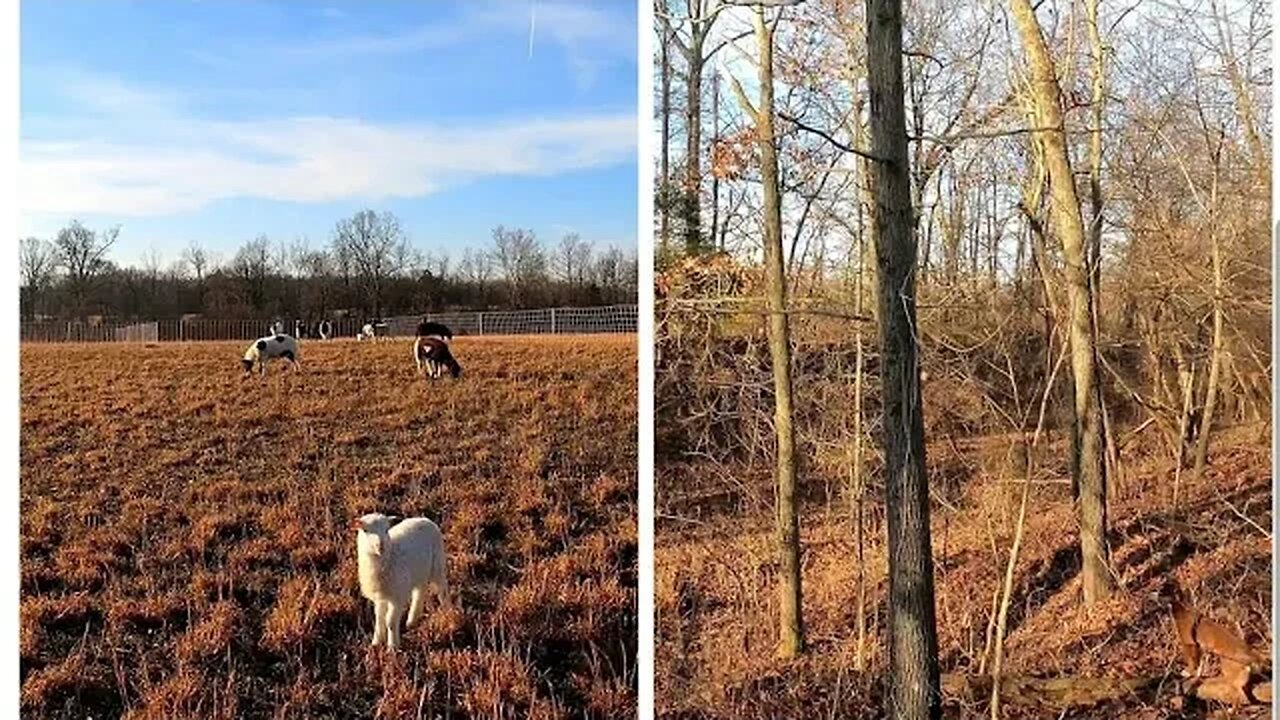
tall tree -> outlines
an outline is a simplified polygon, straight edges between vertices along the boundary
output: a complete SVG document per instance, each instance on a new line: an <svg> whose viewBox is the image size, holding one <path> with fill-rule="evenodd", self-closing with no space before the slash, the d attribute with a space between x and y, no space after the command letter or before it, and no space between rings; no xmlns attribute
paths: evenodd
<svg viewBox="0 0 1280 720"><path fill-rule="evenodd" d="M189 268L193 275L196 282L197 301L202 305L206 275L211 263L207 251L200 245L193 240L183 251L179 262Z"/></svg>
<svg viewBox="0 0 1280 720"><path fill-rule="evenodd" d="M299 277L304 279L301 303L303 313L309 318L316 317L324 317L329 307L332 291L332 258L324 249L313 250L300 243L296 248L296 270Z"/></svg>
<svg viewBox="0 0 1280 720"><path fill-rule="evenodd" d="M1212 336L1203 410L1194 453L1193 473L1197 478L1202 474L1207 462L1209 441L1217 409L1224 352L1224 261L1221 244L1222 224L1219 215L1219 191L1222 151L1225 140L1225 132L1218 131L1216 139L1212 130L1206 126L1203 130L1207 143L1211 148L1212 170L1207 208L1201 209L1205 215L1211 250L1213 281L1213 306ZM1199 195L1192 185L1192 195ZM1199 114L1204 117L1203 109Z"/></svg>
<svg viewBox="0 0 1280 720"><path fill-rule="evenodd" d="M684 59L686 104L685 109L685 174L680 214L683 225L685 251L691 253L702 252L706 242L701 225L702 149L701 125L702 119L702 93L704 69L709 59L723 44L707 52L706 41L723 6L718 0L685 0L685 15L680 21L687 26L687 38L682 39L671 25L669 13L660 10L658 17L669 37Z"/></svg>
<svg viewBox="0 0 1280 720"><path fill-rule="evenodd" d="M660 216L659 246L664 252L669 248L670 236L670 201L669 197L670 171L670 121L672 68L670 48L673 41L673 35L669 23L658 23L661 30L659 46L660 60L660 80L661 94L660 105L661 133L658 204ZM660 14L665 11L665 0L657 0L657 9Z"/></svg>
<svg viewBox="0 0 1280 720"><path fill-rule="evenodd" d="M1096 350L1086 236L1068 151L1065 128L1061 109L1062 95L1055 68L1030 0L1009 0L1027 60L1037 140L1043 154L1050 192L1050 217L1063 249L1063 275L1067 291L1067 312L1074 385L1075 426L1072 469L1075 475L1082 556L1082 586L1086 606L1108 597L1113 589L1106 542L1107 518L1103 428L1101 420L1100 393L1096 367Z"/></svg>
<svg viewBox="0 0 1280 720"><path fill-rule="evenodd" d="M374 318L381 318L385 291L389 281L409 268L413 261L414 255L398 218L390 212L379 214L367 209L338 222L334 229L332 243L336 254L354 271L357 281L364 287L366 300Z"/></svg>
<svg viewBox="0 0 1280 720"><path fill-rule="evenodd" d="M73 300L73 311L77 317L83 317L89 293L97 280L109 266L106 255L119 236L119 226L98 233L89 229L74 219L70 224L59 231L54 241L59 263L66 271L66 282Z"/></svg>
<svg viewBox="0 0 1280 720"><path fill-rule="evenodd" d="M782 569L780 591L780 654L787 658L794 657L804 650L800 545L796 499L796 462L789 319L787 313L787 288L783 248L778 153L774 125L775 114L773 52L777 19L766 23L763 4L754 4L753 26L758 48L758 82L760 89L758 107L753 106L738 81L733 79L734 90L744 111L754 123L756 143L760 152L765 263L769 317L768 338L774 385L774 423L776 447L775 464L778 545Z"/></svg>
<svg viewBox="0 0 1280 720"><path fill-rule="evenodd" d="M571 288L581 285L584 281L592 259L592 248L590 242L582 240L578 233L569 233L563 237L554 254L553 261L553 270L555 278Z"/></svg>
<svg viewBox="0 0 1280 720"><path fill-rule="evenodd" d="M469 283L482 290L488 284L492 277L492 264L489 254L466 247L458 267L459 274L463 281ZM486 298L482 297L481 301L482 305Z"/></svg>
<svg viewBox="0 0 1280 720"><path fill-rule="evenodd" d="M27 237L20 241L19 267L23 292L22 314L33 318L40 310L40 300L44 292L52 282L57 264L57 252L53 245L42 239L35 237Z"/></svg>
<svg viewBox="0 0 1280 720"><path fill-rule="evenodd" d="M193 241L182 251L181 260L191 271L197 281L203 281L208 265L208 256L206 251L198 244Z"/></svg>
<svg viewBox="0 0 1280 720"><path fill-rule="evenodd" d="M231 264L232 272L241 284L245 298L254 312L259 314L265 311L268 303L267 292L267 285L274 268L270 242L266 235L259 235L239 248Z"/></svg>
<svg viewBox="0 0 1280 720"><path fill-rule="evenodd" d="M636 282L638 269L636 255L629 255L616 247L609 247L597 255L592 264L591 281L601 287L633 288Z"/></svg>
<svg viewBox="0 0 1280 720"><path fill-rule="evenodd" d="M530 294L534 286L545 274L547 262L545 252L533 231L517 228L508 229L500 225L493 232L493 260L508 285L511 301L515 307L524 307L530 300Z"/></svg>
<svg viewBox="0 0 1280 720"><path fill-rule="evenodd" d="M901 0L866 0L867 63L872 153L880 160L874 163L873 185L875 242L879 288L880 362L885 469L884 473L889 569L890 690L888 709L890 718L921 720L941 717L936 621L922 399L916 341L916 275L917 253L904 104Z"/></svg>

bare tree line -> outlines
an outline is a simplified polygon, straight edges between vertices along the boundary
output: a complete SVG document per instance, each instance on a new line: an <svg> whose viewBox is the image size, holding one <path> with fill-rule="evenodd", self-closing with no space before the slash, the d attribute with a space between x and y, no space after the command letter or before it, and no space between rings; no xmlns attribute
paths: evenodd
<svg viewBox="0 0 1280 720"><path fill-rule="evenodd" d="M82 318L92 315L126 319L165 319L196 313L219 317L286 316L319 319L342 310L370 318L399 314L458 309L514 309L553 305L584 306L636 301L636 256L616 247L600 248L572 233L553 244L543 242L530 229L495 227L489 247L467 247L456 260L446 253L422 252L411 243L396 215L365 210L337 222L327 245L313 246L304 238L287 242L261 235L243 243L229 258L219 259L206 247L192 242L166 267L154 249L135 265L119 265L110 258L121 229L92 229L73 219L51 239L29 237L19 240L21 303L24 318Z"/></svg>

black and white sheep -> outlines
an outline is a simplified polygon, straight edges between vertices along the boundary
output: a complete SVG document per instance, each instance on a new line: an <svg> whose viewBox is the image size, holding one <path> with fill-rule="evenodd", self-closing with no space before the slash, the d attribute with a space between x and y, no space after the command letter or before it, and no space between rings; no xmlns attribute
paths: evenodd
<svg viewBox="0 0 1280 720"><path fill-rule="evenodd" d="M298 344L295 338L285 335L277 334L259 339L250 344L241 361L244 375L248 376L252 371L255 363L258 363L260 375L265 375L267 361L272 359L281 358L288 361L296 372L301 370L298 358Z"/></svg>
<svg viewBox="0 0 1280 720"><path fill-rule="evenodd" d="M413 354L418 373L425 372L428 377L437 378L442 376L446 368L454 378L460 377L462 373L462 368L453 356L447 342L435 337L418 336L413 343Z"/></svg>

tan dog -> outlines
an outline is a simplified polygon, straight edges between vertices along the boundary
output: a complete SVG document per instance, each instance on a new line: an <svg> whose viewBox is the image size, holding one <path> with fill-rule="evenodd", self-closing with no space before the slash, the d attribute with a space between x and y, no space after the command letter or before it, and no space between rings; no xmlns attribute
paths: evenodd
<svg viewBox="0 0 1280 720"><path fill-rule="evenodd" d="M1234 703L1247 704L1250 696L1245 692L1254 668L1266 666L1267 658L1254 650L1235 632L1196 611L1181 588L1176 583L1172 585L1171 609L1179 648L1188 667L1182 671L1183 677L1201 678L1203 661L1208 654L1220 657L1222 669L1220 675L1205 682L1205 690L1212 688L1212 695Z"/></svg>

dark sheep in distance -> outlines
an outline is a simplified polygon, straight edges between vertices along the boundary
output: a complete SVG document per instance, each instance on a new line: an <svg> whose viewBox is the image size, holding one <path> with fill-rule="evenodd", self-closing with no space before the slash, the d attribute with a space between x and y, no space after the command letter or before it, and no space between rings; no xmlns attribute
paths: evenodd
<svg viewBox="0 0 1280 720"><path fill-rule="evenodd" d="M430 321L424 318L417 326L416 337L436 338L447 344L451 344L453 333L447 326L437 322Z"/></svg>

